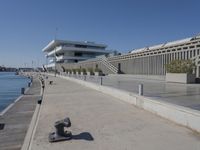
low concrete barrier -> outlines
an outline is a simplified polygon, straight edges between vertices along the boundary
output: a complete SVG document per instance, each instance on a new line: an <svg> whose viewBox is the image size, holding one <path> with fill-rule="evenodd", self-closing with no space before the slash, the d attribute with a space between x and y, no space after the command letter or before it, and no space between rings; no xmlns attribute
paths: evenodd
<svg viewBox="0 0 200 150"><path fill-rule="evenodd" d="M198 132L200 132L200 113L199 111L184 107L159 101L142 96L129 92L121 90L106 86L99 85L81 80L64 76L58 76L58 77L72 81L82 85L96 90L107 94L134 105L135 105L140 108L142 108L160 116L170 120L176 123L187 127Z"/></svg>
<svg viewBox="0 0 200 150"><path fill-rule="evenodd" d="M36 129L38 122L40 114L41 104L37 104L33 115L28 129L26 135L24 139L23 146L22 144L21 150L31 150L32 143L36 130ZM41 80L39 80L40 82L40 88L41 86L40 95L41 99L39 100L42 100L43 99L43 95L44 89L42 88L42 84Z"/></svg>
<svg viewBox="0 0 200 150"><path fill-rule="evenodd" d="M38 121L38 118L40 109L40 105L38 104L36 107L35 111L31 120L31 123L30 124L24 140L21 150L31 150L31 143L33 139L37 125L36 125Z"/></svg>
<svg viewBox="0 0 200 150"><path fill-rule="evenodd" d="M191 83L195 83L196 76L195 74L183 73L166 73L166 82L171 82L182 83L187 84Z"/></svg>
<svg viewBox="0 0 200 150"><path fill-rule="evenodd" d="M121 76L124 77L129 78L133 79L131 78L138 79L153 80L165 81L166 76L164 75L146 75L138 74L140 75L132 74L110 74L107 76L116 77L117 78Z"/></svg>

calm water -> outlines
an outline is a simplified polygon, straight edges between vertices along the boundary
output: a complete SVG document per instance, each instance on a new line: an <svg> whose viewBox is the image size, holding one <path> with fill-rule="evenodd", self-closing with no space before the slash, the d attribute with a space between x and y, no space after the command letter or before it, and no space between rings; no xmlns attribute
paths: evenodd
<svg viewBox="0 0 200 150"><path fill-rule="evenodd" d="M27 86L29 79L27 78L15 75L15 73L11 72L0 72L0 112L4 109L11 103L19 97L21 92L21 88L23 87L27 87Z"/></svg>

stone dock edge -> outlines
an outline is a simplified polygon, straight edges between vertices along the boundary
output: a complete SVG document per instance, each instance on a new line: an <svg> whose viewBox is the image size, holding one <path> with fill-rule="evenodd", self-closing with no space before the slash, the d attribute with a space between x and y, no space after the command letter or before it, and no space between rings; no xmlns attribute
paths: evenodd
<svg viewBox="0 0 200 150"><path fill-rule="evenodd" d="M21 150L31 150L31 147L32 141L34 137L35 133L39 118L41 106L41 104L37 104L33 115L27 131L26 135L24 139L23 146L22 144ZM43 98L43 92L44 92L42 88L42 83L40 79L40 86L41 84L40 90L41 88L40 95L42 101Z"/></svg>
<svg viewBox="0 0 200 150"><path fill-rule="evenodd" d="M4 109L0 112L0 116L2 116L10 109L15 105L15 103L19 101L23 96L24 95L20 95L15 101L10 104Z"/></svg>

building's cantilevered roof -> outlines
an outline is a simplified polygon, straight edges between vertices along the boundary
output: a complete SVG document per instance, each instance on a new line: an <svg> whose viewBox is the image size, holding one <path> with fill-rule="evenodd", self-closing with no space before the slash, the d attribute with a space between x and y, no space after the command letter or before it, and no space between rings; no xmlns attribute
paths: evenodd
<svg viewBox="0 0 200 150"><path fill-rule="evenodd" d="M168 47L181 44L191 41L192 38L188 38L180 40L169 42L167 42L164 46L164 47Z"/></svg>
<svg viewBox="0 0 200 150"><path fill-rule="evenodd" d="M135 53L151 50L158 49L166 47L174 46L183 44L193 40L198 39L200 38L200 35L197 36L188 38L180 40L170 42L164 43L161 44L148 47L146 47L138 49L132 50L131 53Z"/></svg>
<svg viewBox="0 0 200 150"><path fill-rule="evenodd" d="M97 44L93 42L83 41L85 42L79 41L75 41L61 40L54 40L50 42L47 46L42 49L43 52L47 52L52 50L56 47L54 46L58 46L64 44L75 44L79 45L77 44L81 45L94 46L105 48L108 46L104 44Z"/></svg>

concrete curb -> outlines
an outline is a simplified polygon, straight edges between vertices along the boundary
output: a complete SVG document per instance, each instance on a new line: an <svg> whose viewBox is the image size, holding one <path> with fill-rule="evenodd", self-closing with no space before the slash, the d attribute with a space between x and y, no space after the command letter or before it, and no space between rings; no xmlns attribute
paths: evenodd
<svg viewBox="0 0 200 150"><path fill-rule="evenodd" d="M39 113L40 107L40 106L38 103L34 112L33 117L32 116L31 122L25 137L21 150L28 150L30 149L30 145L33 138L34 133L34 129L35 129Z"/></svg>
<svg viewBox="0 0 200 150"><path fill-rule="evenodd" d="M136 105L137 107L142 108L148 111L158 115L162 117L189 128L198 132L200 132L200 113L199 111L184 107L159 101L145 97L136 95L136 94L106 86L103 86L99 85L89 82L77 79L64 76L57 75L58 77L72 81L82 85L96 90L101 92L112 96L129 103L132 104Z"/></svg>
<svg viewBox="0 0 200 150"><path fill-rule="evenodd" d="M39 119L41 106L43 104L37 104L33 115L29 126L28 130L24 139L24 140L21 150L31 150L32 143L35 133L38 122ZM40 92L41 99L43 97L43 93L42 84L40 80L41 89Z"/></svg>

